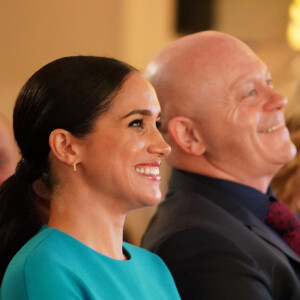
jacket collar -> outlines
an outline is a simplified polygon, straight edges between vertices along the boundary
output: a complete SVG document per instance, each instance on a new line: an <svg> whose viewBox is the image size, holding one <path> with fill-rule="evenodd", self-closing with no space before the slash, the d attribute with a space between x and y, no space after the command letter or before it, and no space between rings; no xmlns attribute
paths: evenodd
<svg viewBox="0 0 300 300"><path fill-rule="evenodd" d="M278 201L270 188L269 188L266 194L263 193L251 187L234 182L229 181L186 172L177 169L173 169L169 185L169 193L173 193L178 189L182 191L186 190L193 193L200 195L208 199L226 211L263 239L278 248L291 258L300 263L300 257L296 254L294 252L280 236L268 226L264 222L268 212L269 201Z"/></svg>

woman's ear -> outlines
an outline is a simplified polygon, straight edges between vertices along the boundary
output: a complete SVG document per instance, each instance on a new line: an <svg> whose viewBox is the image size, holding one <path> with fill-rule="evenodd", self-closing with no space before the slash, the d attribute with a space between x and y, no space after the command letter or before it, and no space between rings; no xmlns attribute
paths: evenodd
<svg viewBox="0 0 300 300"><path fill-rule="evenodd" d="M179 117L175 117L171 119L168 125L168 131L170 135L177 145L185 152L192 155L199 156L203 154L206 150L204 145L203 140L199 131L195 125L194 121L189 118L180 116Z"/></svg>
<svg viewBox="0 0 300 300"><path fill-rule="evenodd" d="M54 156L59 160L71 166L75 164L80 162L80 148L77 142L76 141L76 137L73 136L69 131L62 129L56 129L51 132L51 133L49 137L49 145Z"/></svg>

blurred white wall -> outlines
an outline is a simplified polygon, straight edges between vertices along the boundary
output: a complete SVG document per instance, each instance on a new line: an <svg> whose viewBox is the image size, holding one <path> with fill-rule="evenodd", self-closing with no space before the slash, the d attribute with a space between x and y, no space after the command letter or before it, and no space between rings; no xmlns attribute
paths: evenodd
<svg viewBox="0 0 300 300"><path fill-rule="evenodd" d="M0 110L10 118L13 105L17 93L22 85L32 73L46 63L63 56L74 55L93 55L114 57L128 62L142 69L151 56L167 42L172 39L173 31L173 0L89 0L85 1L79 0L53 0L49 1L43 0L0 0Z"/></svg>

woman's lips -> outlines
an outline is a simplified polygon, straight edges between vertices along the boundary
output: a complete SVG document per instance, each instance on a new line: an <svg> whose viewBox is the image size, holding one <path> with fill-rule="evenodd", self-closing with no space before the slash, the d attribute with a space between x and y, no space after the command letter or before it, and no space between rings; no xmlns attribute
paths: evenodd
<svg viewBox="0 0 300 300"><path fill-rule="evenodd" d="M139 174L149 179L157 181L160 181L161 179L159 167L161 164L160 160L159 162L149 163L144 164L140 164L134 167L135 171Z"/></svg>

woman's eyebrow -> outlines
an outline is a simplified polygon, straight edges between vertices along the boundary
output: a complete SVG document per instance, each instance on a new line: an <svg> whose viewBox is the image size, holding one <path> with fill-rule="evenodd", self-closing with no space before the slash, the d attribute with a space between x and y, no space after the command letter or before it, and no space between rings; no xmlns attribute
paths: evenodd
<svg viewBox="0 0 300 300"><path fill-rule="evenodd" d="M138 114L147 116L151 116L152 114L153 113L149 110L137 109L138 110L134 110L130 112L121 118L123 119L135 114Z"/></svg>

